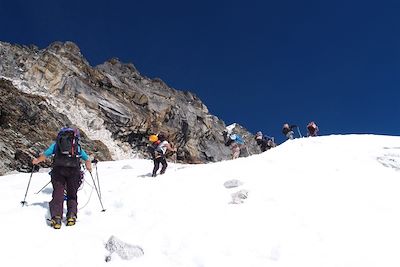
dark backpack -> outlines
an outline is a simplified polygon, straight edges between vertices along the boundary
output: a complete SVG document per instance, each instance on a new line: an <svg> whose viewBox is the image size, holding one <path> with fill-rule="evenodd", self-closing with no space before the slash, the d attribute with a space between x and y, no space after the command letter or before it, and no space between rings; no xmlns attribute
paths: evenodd
<svg viewBox="0 0 400 267"><path fill-rule="evenodd" d="M55 148L54 166L69 167L75 167L80 168L80 157L79 152L80 148L79 141L79 133L77 129L68 128L64 128L58 133L56 141Z"/></svg>
<svg viewBox="0 0 400 267"><path fill-rule="evenodd" d="M149 146L148 145L148 150L152 157L153 158L158 158L164 156L164 153L160 146L161 141L156 141L158 142L155 142Z"/></svg>

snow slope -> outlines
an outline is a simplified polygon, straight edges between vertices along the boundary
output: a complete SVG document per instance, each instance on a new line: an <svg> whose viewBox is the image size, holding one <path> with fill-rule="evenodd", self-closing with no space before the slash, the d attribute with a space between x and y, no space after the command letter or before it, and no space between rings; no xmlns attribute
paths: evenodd
<svg viewBox="0 0 400 267"><path fill-rule="evenodd" d="M309 267L334 266L400 266L398 251L400 244L400 137L367 135L334 135L329 136L291 140L265 153L245 158L203 165L183 165L170 163L166 174L152 178L148 176L152 168L152 161L138 159L98 163L98 171L103 203L107 210L103 212L90 175L86 172L85 183L79 193L79 211L77 225L54 230L47 225L48 211L48 202L51 198L51 184L38 194L35 193L49 181L48 169L33 174L27 198L28 206L21 207L30 174L14 174L0 177L0 197L2 266L75 266L164 266L194 267L249 266L305 266ZM112 235L129 244L140 246L145 251L143 256L125 260L114 253L110 262L104 260L108 253L104 245ZM231 195L241 190L248 198L240 199L243 203L233 204ZM243 184L235 188L224 188L224 183L236 179Z"/></svg>

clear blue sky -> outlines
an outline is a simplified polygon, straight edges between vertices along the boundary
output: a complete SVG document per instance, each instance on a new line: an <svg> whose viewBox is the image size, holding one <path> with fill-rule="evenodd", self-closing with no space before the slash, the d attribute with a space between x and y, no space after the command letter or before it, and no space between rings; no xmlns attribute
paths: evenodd
<svg viewBox="0 0 400 267"><path fill-rule="evenodd" d="M132 62L143 75L152 78L159 77L175 89L192 91L200 97L212 114L216 115L227 123L238 122L253 133L260 130L282 141L281 126L286 122L299 125L304 135L306 123L313 119L319 125L321 134L347 133L366 133L400 135L400 98L400 1L355 1L351 0L319 1L277 0L243 1L172 1L159 0L145 1L74 1L42 1L0 0L0 37L2 41L21 44L35 44L42 49L54 41L73 41L80 47L83 54L93 67L115 56L124 62Z"/></svg>

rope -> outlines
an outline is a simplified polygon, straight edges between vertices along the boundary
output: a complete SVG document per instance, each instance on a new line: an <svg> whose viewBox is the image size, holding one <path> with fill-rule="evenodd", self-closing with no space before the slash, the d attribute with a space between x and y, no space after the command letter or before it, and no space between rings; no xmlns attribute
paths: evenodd
<svg viewBox="0 0 400 267"><path fill-rule="evenodd" d="M89 185L91 188L91 189L88 200L87 201L83 206L78 209L79 211L86 207L90 201L94 188L93 186L86 181L86 179L83 179L84 182L83 182L81 187L80 189L84 188L83 187L83 184L85 183Z"/></svg>
<svg viewBox="0 0 400 267"><path fill-rule="evenodd" d="M86 207L90 201L94 188L92 187L89 197L87 201L83 206L78 209L79 211Z"/></svg>

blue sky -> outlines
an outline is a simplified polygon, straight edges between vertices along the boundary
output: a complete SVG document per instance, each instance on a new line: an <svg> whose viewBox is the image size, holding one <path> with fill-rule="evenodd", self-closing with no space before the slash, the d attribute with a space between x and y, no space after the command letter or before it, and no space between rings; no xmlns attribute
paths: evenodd
<svg viewBox="0 0 400 267"><path fill-rule="evenodd" d="M297 1L293 0L281 1L207 1L101 1L40 1L0 0L0 39L6 42L22 44L35 44L42 49L54 41L73 41L80 47L83 54L93 67L115 56L124 62L132 62L143 75L152 78L159 77L175 89L192 91L200 97L212 114L216 115L227 123L238 122L254 134L258 129L282 142L281 126L286 122L299 125L304 135L307 122L314 120L319 125L321 134L364 133L399 135L400 44L400 1Z"/></svg>

